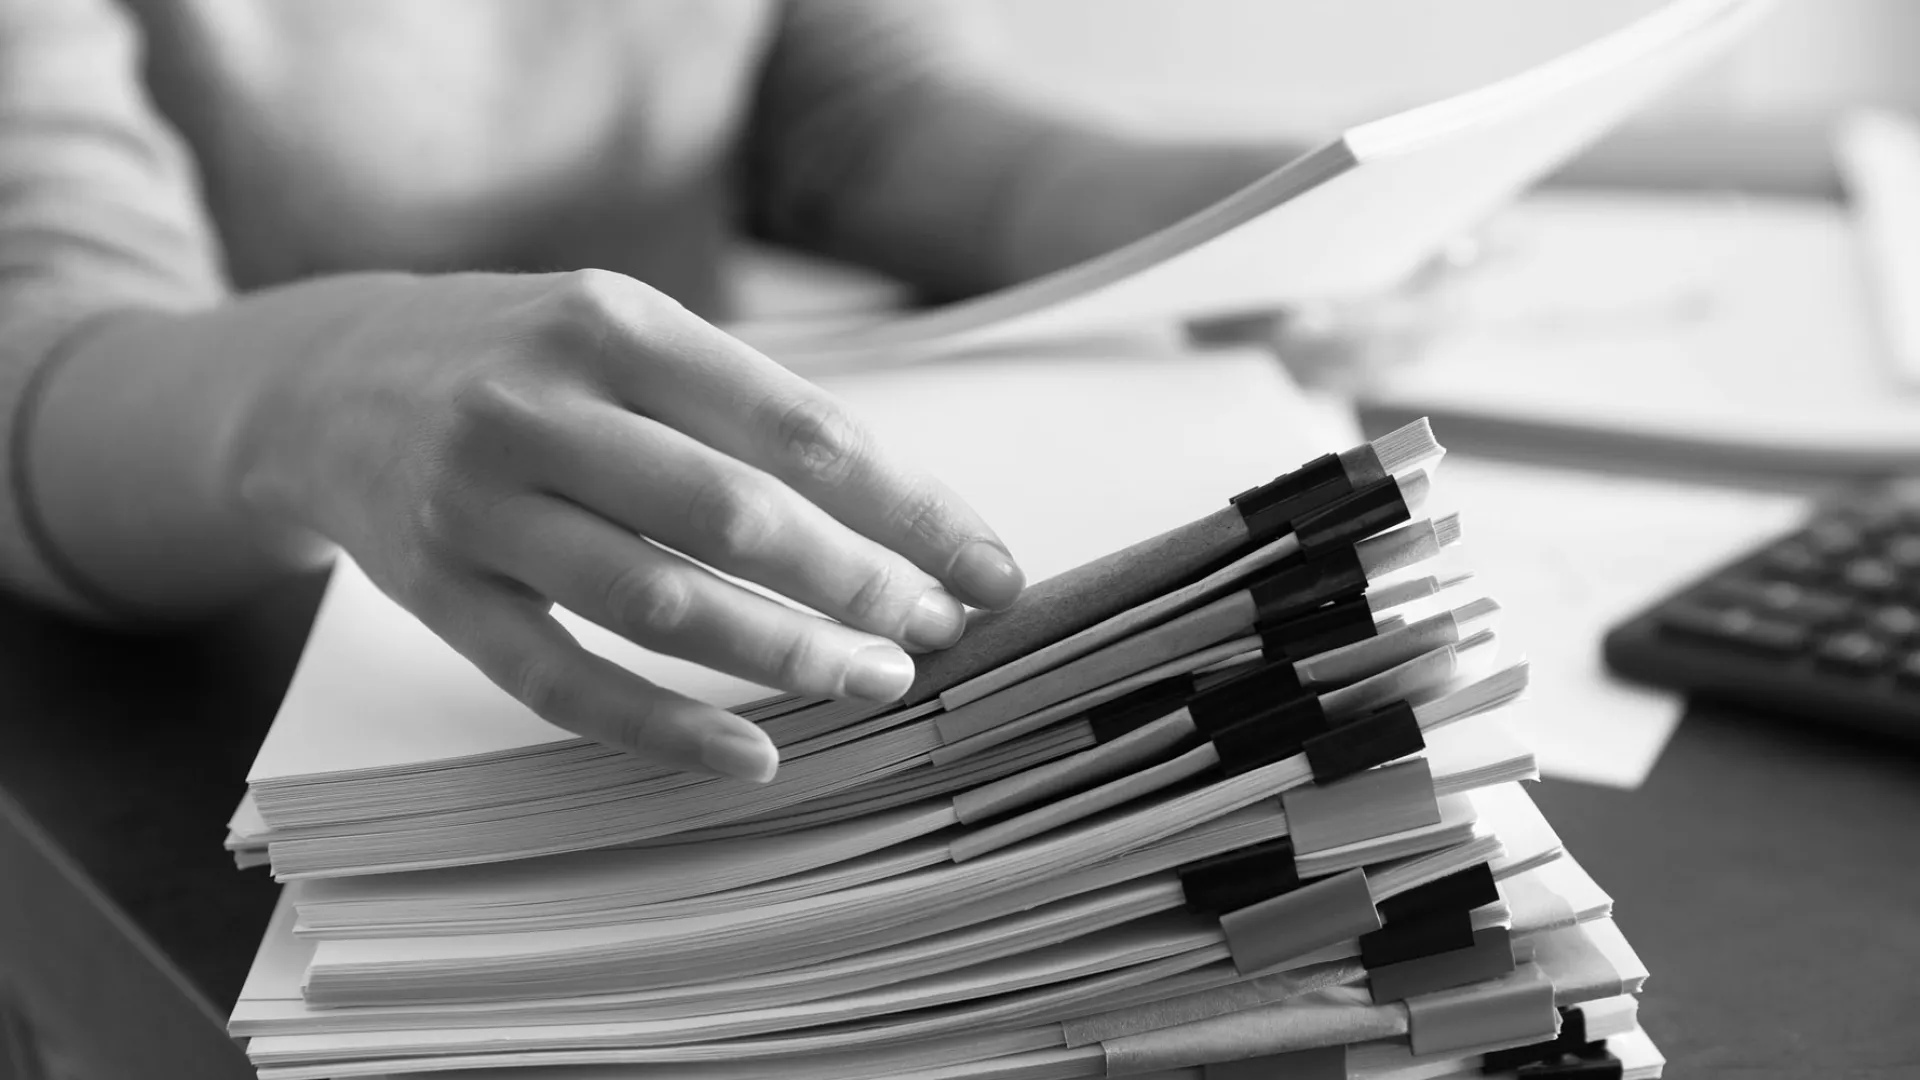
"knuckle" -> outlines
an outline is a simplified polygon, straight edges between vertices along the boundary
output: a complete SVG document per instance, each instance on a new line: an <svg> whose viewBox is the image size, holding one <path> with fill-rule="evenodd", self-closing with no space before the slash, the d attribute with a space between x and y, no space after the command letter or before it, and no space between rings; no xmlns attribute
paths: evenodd
<svg viewBox="0 0 1920 1080"><path fill-rule="evenodd" d="M661 290L625 275L601 269L582 269L561 274L535 335L542 353L571 372L592 379L606 379L641 357L651 336L675 324L677 311L685 311Z"/></svg>
<svg viewBox="0 0 1920 1080"><path fill-rule="evenodd" d="M899 534L908 543L918 547L937 549L951 546L955 540L948 503L943 493L925 484L913 487L895 507L892 516Z"/></svg>
<svg viewBox="0 0 1920 1080"><path fill-rule="evenodd" d="M441 630L455 623L464 598L462 590L435 565L438 560L419 546L406 546L383 566L381 585L401 604L428 626Z"/></svg>
<svg viewBox="0 0 1920 1080"><path fill-rule="evenodd" d="M739 477L719 476L703 485L694 496L689 518L696 533L707 538L711 555L736 562L752 560L764 554L776 540L780 528L777 502L764 486Z"/></svg>
<svg viewBox="0 0 1920 1080"><path fill-rule="evenodd" d="M884 625L897 620L889 619L893 605L894 584L896 580L895 568L884 561L875 566L866 579L845 604L845 615L848 620L862 626Z"/></svg>
<svg viewBox="0 0 1920 1080"><path fill-rule="evenodd" d="M482 558L501 528L514 521L521 496L478 462L442 463L409 486L400 510L405 527L396 534L425 565L455 565Z"/></svg>
<svg viewBox="0 0 1920 1080"><path fill-rule="evenodd" d="M566 356L583 353L593 357L606 349L612 331L613 317L623 306L622 294L628 291L630 279L607 271L588 269L568 272L559 276L540 318L537 330L538 343L551 353Z"/></svg>
<svg viewBox="0 0 1920 1080"><path fill-rule="evenodd" d="M466 531L463 523L466 517L466 509L443 488L435 487L410 506L407 511L411 519L411 532L417 543L412 549L424 557L447 553Z"/></svg>
<svg viewBox="0 0 1920 1080"><path fill-rule="evenodd" d="M542 327L546 343L566 351L581 350L596 356L607 350L619 325L653 325L662 319L665 306L671 303L665 295L632 277L612 271L588 268L560 274Z"/></svg>
<svg viewBox="0 0 1920 1080"><path fill-rule="evenodd" d="M863 428L841 405L825 399L807 398L789 404L780 409L774 423L774 431L782 456L794 473L807 480L824 486L836 486L846 481L860 466L869 452L870 441Z"/></svg>
<svg viewBox="0 0 1920 1080"><path fill-rule="evenodd" d="M545 471L574 442L577 389L564 380L543 377L539 371L501 367L477 372L454 387L450 396L450 412L442 429L431 435L430 458L447 483L479 483L488 478L525 477L529 470Z"/></svg>
<svg viewBox="0 0 1920 1080"><path fill-rule="evenodd" d="M507 690L520 702L541 717L557 723L570 718L575 695L571 692L571 682L557 664L546 658L528 656L512 664L509 674Z"/></svg>
<svg viewBox="0 0 1920 1080"><path fill-rule="evenodd" d="M638 636L665 637L675 634L686 625L693 606L692 590L681 576L666 570L629 566L617 572L608 580L604 593L605 608L617 625Z"/></svg>
<svg viewBox="0 0 1920 1080"><path fill-rule="evenodd" d="M790 688L813 686L818 680L817 675L821 666L821 656L812 635L799 631L781 640L776 647L771 666L772 675L779 685Z"/></svg>
<svg viewBox="0 0 1920 1080"><path fill-rule="evenodd" d="M562 311L584 321L598 319L623 309L642 297L650 290L637 280L616 272L594 268L586 268L562 273L556 290Z"/></svg>
<svg viewBox="0 0 1920 1080"><path fill-rule="evenodd" d="M637 715L627 715L617 722L607 723L594 737L618 749L645 759L654 759L659 749L654 728L664 717L665 710L657 705L640 705Z"/></svg>
<svg viewBox="0 0 1920 1080"><path fill-rule="evenodd" d="M520 378L506 371L482 368L458 383L451 396L450 442L458 449L467 450L497 447L505 438L539 424L547 411L544 396L532 380Z"/></svg>
<svg viewBox="0 0 1920 1080"><path fill-rule="evenodd" d="M476 534L483 514L477 507L471 486L444 472L431 479L404 508L408 528L404 534L413 540L408 550L424 563L454 560Z"/></svg>

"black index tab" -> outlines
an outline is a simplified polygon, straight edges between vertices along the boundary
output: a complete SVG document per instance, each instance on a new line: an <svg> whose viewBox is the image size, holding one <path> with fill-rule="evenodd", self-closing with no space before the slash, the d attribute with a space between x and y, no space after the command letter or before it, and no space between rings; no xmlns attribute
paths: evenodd
<svg viewBox="0 0 1920 1080"><path fill-rule="evenodd" d="M1411 515L1398 481L1388 476L1296 520L1295 529L1302 555L1310 559L1331 550L1352 545L1361 540L1408 521Z"/></svg>
<svg viewBox="0 0 1920 1080"><path fill-rule="evenodd" d="M1243 720L1300 697L1303 690L1292 662L1280 661L1243 673L1195 695L1188 705L1189 714L1198 732L1209 738Z"/></svg>
<svg viewBox="0 0 1920 1080"><path fill-rule="evenodd" d="M1327 731L1330 725L1318 698L1311 695L1306 695L1240 721L1215 734L1212 738L1224 774L1234 776L1298 754L1306 740Z"/></svg>
<svg viewBox="0 0 1920 1080"><path fill-rule="evenodd" d="M1364 595L1350 595L1334 602L1259 628L1263 653L1269 660L1299 660L1375 636L1377 629L1372 610Z"/></svg>
<svg viewBox="0 0 1920 1080"><path fill-rule="evenodd" d="M1378 909L1382 919L1388 921L1411 919L1431 911L1455 909L1468 910L1496 902L1500 896L1489 864L1482 863L1378 902Z"/></svg>
<svg viewBox="0 0 1920 1080"><path fill-rule="evenodd" d="M1346 547L1303 562L1285 564L1249 586L1248 590L1256 608L1256 626L1271 626L1309 612L1330 601L1363 594L1368 584L1365 570L1353 548Z"/></svg>
<svg viewBox="0 0 1920 1080"><path fill-rule="evenodd" d="M1364 770L1421 751L1425 746L1421 729L1411 706L1404 701L1397 701L1339 725L1325 733L1306 740L1303 747L1313 771L1316 784L1329 783Z"/></svg>
<svg viewBox="0 0 1920 1080"><path fill-rule="evenodd" d="M1291 891L1301 884L1295 865L1294 849L1289 837L1279 838L1200 860L1178 869L1187 909L1197 914L1218 916Z"/></svg>
<svg viewBox="0 0 1920 1080"><path fill-rule="evenodd" d="M1083 715L1098 743L1109 742L1175 711L1185 705L1194 694L1194 679L1189 673L1155 682L1087 710Z"/></svg>
<svg viewBox="0 0 1920 1080"><path fill-rule="evenodd" d="M1338 454L1325 454L1282 476L1232 497L1229 502L1239 510L1253 546L1260 546L1293 531L1295 520L1331 504L1354 492Z"/></svg>
<svg viewBox="0 0 1920 1080"><path fill-rule="evenodd" d="M1474 947L1474 936L1470 909L1458 908L1425 913L1414 918L1389 921L1381 929L1359 936L1363 966L1372 969L1451 951Z"/></svg>

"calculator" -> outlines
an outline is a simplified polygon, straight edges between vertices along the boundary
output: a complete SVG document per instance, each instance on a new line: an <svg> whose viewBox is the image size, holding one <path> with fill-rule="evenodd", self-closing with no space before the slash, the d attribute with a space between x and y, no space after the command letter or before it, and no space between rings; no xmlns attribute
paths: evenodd
<svg viewBox="0 0 1920 1080"><path fill-rule="evenodd" d="M1866 729L1920 742L1920 480L1903 480L1854 489L1823 503L1803 525L1712 571L1611 630L1604 641L1607 666L1629 679L1766 711Z"/></svg>

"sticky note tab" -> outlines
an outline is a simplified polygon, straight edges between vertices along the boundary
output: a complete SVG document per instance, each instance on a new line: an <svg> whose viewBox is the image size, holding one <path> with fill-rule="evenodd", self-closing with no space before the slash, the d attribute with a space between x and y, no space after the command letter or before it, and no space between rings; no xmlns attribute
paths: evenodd
<svg viewBox="0 0 1920 1080"><path fill-rule="evenodd" d="M1221 916L1220 924L1236 969L1243 974L1255 972L1381 927L1364 871L1356 868Z"/></svg>
<svg viewBox="0 0 1920 1080"><path fill-rule="evenodd" d="M1559 1018L1554 1003L1554 987L1537 966L1529 964L1500 980L1415 996L1405 1000L1409 1015L1411 1047L1416 1055L1463 1055L1481 1052L1488 1048L1509 1046L1555 1038Z"/></svg>
<svg viewBox="0 0 1920 1080"><path fill-rule="evenodd" d="M1439 823L1441 817L1427 760L1416 759L1368 770L1331 784L1305 786L1283 793L1282 800L1296 852L1303 855Z"/></svg>

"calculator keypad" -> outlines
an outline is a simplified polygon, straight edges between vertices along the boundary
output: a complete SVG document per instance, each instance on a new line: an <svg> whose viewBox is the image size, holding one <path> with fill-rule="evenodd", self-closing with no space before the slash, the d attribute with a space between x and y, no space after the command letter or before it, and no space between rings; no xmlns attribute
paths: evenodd
<svg viewBox="0 0 1920 1080"><path fill-rule="evenodd" d="M1732 658L1748 657L1757 687L1791 677L1802 684L1847 685L1851 694L1904 702L1920 728L1920 488L1909 484L1831 508L1797 530L1686 589L1654 609L1651 621L1668 640L1719 651Z"/></svg>

